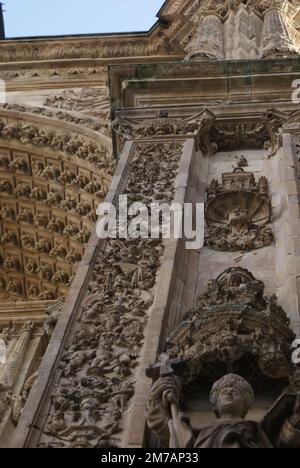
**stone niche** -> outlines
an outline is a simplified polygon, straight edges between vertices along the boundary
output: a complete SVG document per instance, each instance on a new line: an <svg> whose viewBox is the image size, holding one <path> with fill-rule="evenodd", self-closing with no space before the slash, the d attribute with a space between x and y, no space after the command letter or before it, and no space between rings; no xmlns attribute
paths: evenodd
<svg viewBox="0 0 300 468"><path fill-rule="evenodd" d="M268 194L268 182L266 178L261 176L257 183L253 172L245 172L242 167L238 167L231 173L222 173L222 184L219 184L218 180L213 179L206 193L207 197L205 216L208 228L206 234L205 241L205 245L215 250L224 251L248 251L268 246L273 243L273 233L270 227L266 226L271 221L271 206ZM246 159L241 158L239 164L247 164Z"/></svg>
<svg viewBox="0 0 300 468"><path fill-rule="evenodd" d="M96 211L99 203L105 198L110 181L96 163L82 160L76 155L63 154L57 149L36 147L31 140L27 143L16 141L22 129L17 128L18 132L12 142L2 141L0 147L0 294L4 301L28 301L53 300L66 296L76 272L97 219ZM16 130L14 125L4 127L12 129ZM33 126L30 132L39 131ZM87 150L91 151L92 145Z"/></svg>

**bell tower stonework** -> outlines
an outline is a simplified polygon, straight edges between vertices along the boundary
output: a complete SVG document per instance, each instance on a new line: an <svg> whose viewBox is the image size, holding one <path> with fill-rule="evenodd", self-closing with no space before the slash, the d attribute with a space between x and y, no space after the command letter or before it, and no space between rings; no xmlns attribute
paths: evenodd
<svg viewBox="0 0 300 468"><path fill-rule="evenodd" d="M49 448L215 448L300 447L300 371L295 346L300 334L300 101L298 91L300 76L300 5L299 1L255 0L167 0L159 11L157 24L147 33L0 41L0 78L7 83L7 103L0 108L0 201L1 207L0 284L0 338L6 350L6 359L0 366L0 447ZM99 239L97 225L98 205L104 202L115 207L121 227L120 200L124 198L147 209L153 204L204 205L204 240L202 248L187 248L186 237L109 236Z"/></svg>

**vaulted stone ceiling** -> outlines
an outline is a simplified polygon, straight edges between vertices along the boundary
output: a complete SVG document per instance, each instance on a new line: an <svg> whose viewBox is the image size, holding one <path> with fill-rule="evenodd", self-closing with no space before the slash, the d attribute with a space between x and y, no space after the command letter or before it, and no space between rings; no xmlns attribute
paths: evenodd
<svg viewBox="0 0 300 468"><path fill-rule="evenodd" d="M246 1L234 0L168 0L158 14L159 21L150 32L122 35L122 42L118 35L88 36L77 39L73 37L29 40L4 41L0 43L0 61L9 62L0 66L0 78L6 80L8 103L2 112L0 143L0 202L1 206L0 293L3 300L46 300L64 296L73 278L96 219L96 205L105 196L114 170L112 159L110 132L110 99L107 86L107 63L128 62L127 56L138 63L143 55L143 61L249 59L292 56L298 55L300 46L299 1L253 0ZM18 59L23 61L22 68L17 63ZM272 12L268 22L266 17Z"/></svg>

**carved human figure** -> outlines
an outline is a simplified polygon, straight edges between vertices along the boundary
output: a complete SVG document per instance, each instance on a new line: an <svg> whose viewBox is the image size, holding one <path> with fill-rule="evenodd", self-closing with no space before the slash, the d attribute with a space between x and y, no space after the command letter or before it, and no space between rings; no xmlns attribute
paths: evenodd
<svg viewBox="0 0 300 468"><path fill-rule="evenodd" d="M216 422L196 430L191 426L188 419L179 409L179 400L181 392L181 383L178 377L171 375L161 378L153 385L147 407L147 417L148 425L161 440L164 445L168 444L170 448L281 448L285 447L292 448L300 448L300 394L295 395L294 415L288 415L279 428L279 434L275 437L264 429L265 424L245 419L254 401L254 391L248 382L240 376L233 374L228 374L215 383L212 388L210 396L210 401L217 418Z"/></svg>
<svg viewBox="0 0 300 468"><path fill-rule="evenodd" d="M251 219L247 210L248 209L243 209L240 207L236 207L229 215L229 220L228 224L231 229L232 234L236 234L238 235L245 231L246 233L250 231L249 230L251 225Z"/></svg>

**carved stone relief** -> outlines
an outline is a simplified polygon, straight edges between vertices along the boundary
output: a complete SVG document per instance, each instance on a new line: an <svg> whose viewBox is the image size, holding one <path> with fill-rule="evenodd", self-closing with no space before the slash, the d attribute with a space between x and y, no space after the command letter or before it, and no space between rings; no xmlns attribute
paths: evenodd
<svg viewBox="0 0 300 468"><path fill-rule="evenodd" d="M186 12L186 22L192 26L184 26L178 36L178 40L187 53L186 60L201 60L205 59L222 60L228 60L268 58L295 56L299 54L300 38L296 16L299 9L299 3L286 0L282 1L272 0L261 1L253 0L244 1L240 0L230 0L226 1L213 0L199 4L195 3L195 7Z"/></svg>
<svg viewBox="0 0 300 468"><path fill-rule="evenodd" d="M183 135L192 137L196 137L196 148L202 150L204 156L209 156L213 154L217 151L217 146L210 137L209 132L215 120L214 114L205 108L202 112L187 119L175 118L168 117L168 112L160 112L155 119L149 119L141 121L117 117L112 124L113 129L120 141L120 147L122 148L127 140L143 138L158 136L178 136Z"/></svg>
<svg viewBox="0 0 300 468"><path fill-rule="evenodd" d="M155 380L149 398L147 412L148 425L160 440L162 446L173 448L195 447L200 448L244 448L263 447L276 448L300 446L299 419L299 402L295 391L299 392L299 372L292 363L291 357L294 335L289 326L289 321L284 311L277 303L276 296L264 296L264 283L258 280L247 270L240 268L230 268L208 284L205 292L198 300L194 308L188 312L166 341L165 350L166 354L161 355L161 361L147 369L147 375ZM202 433L197 432L183 415L179 414L181 401L185 401L193 395L192 388L201 398L211 389L211 403L217 416L221 421L203 429ZM264 419L254 430L248 422L242 423L254 401L254 393L246 378L256 390L267 392L274 384L279 393L284 393ZM242 435L248 431L250 436L245 440ZM237 398L238 392L242 396L242 400ZM283 387L290 380L289 387ZM235 375L228 373L234 369ZM281 410L281 419L277 416ZM220 396L219 391L224 397L224 401ZM233 399L233 388L236 393ZM225 387L228 392L225 397Z"/></svg>
<svg viewBox="0 0 300 468"><path fill-rule="evenodd" d="M240 149L265 149L268 153L268 158L275 156L281 145L281 130L283 125L286 120L286 116L282 113L272 109L266 111L259 120L255 122L251 122L251 120L243 122L239 121L235 123L233 119L229 124L228 121L218 122L210 128L210 138L217 146L219 151L230 151Z"/></svg>
<svg viewBox="0 0 300 468"><path fill-rule="evenodd" d="M253 173L245 172L243 168L236 168L233 173L227 173L222 175L222 186L215 178L211 183L210 187L207 191L207 201L205 211L205 217L208 228L205 237L205 245L215 250L224 251L247 251L264 247L273 243L274 239L272 229L267 225L271 219L271 206L268 194L268 183L266 177L261 177L257 183Z"/></svg>
<svg viewBox="0 0 300 468"><path fill-rule="evenodd" d="M96 220L96 210L99 203L105 198L111 179L91 163L90 168L68 158L58 158L56 153L47 157L35 151L11 150L1 147L0 152L0 214L0 234L1 238L0 255L0 289L9 293L14 299L47 300L65 296L80 261Z"/></svg>
<svg viewBox="0 0 300 468"><path fill-rule="evenodd" d="M276 295L264 296L264 283L258 280L246 269L233 267L226 270L215 279L209 282L204 293L197 301L193 309L186 313L181 322L168 338L165 349L172 359L179 359L185 362L184 375L190 382L198 376L213 378L214 368L209 363L222 363L220 368L225 371L231 367L238 373L243 372L245 377L250 379L252 383L259 386L267 383L264 377L270 378L275 380L288 379L293 369L291 361L292 345L295 336L289 326L290 322L282 308L277 303ZM147 372L157 378L157 371L161 365L156 365ZM252 356L249 367L243 368L244 362L248 355Z"/></svg>
<svg viewBox="0 0 300 468"><path fill-rule="evenodd" d="M0 336L6 347L6 361L0 367L0 390L1 394L0 401L0 438L2 429L1 425L9 410L12 411L12 420L16 425L21 412L21 400L25 405L25 394L22 390L22 396L15 389L15 385L20 377L30 340L43 335L43 329L41 324L28 321L23 323L10 323L0 326ZM25 387L29 391L25 384L23 388L25 392Z"/></svg>
<svg viewBox="0 0 300 468"><path fill-rule="evenodd" d="M81 310L80 316L74 328L61 360L59 384L51 398L52 404L45 431L40 443L40 447L111 447L118 446L123 416L134 390L134 374L143 340L148 311L153 301L152 293L164 248L161 240L126 240L108 240L108 246L99 256L93 268L93 274ZM182 152L182 145L175 143L154 143L136 145L130 165L130 173L124 192L132 202L139 201L150 203L156 200L160 200L163 192L165 202L171 202L174 196L174 180L177 173ZM151 179L151 189L148 188Z"/></svg>
<svg viewBox="0 0 300 468"><path fill-rule="evenodd" d="M27 125L23 123L13 122L8 124L4 121L0 121L0 138L11 140L10 139L19 141L24 144L29 144L41 147L47 147L53 150L67 154L77 156L77 157L95 165L97 168L105 170L105 172L111 175L114 173L115 164L112 160L107 147L98 145L94 142L86 140L79 136L75 137L67 133L58 133L53 130L40 129L30 124Z"/></svg>

